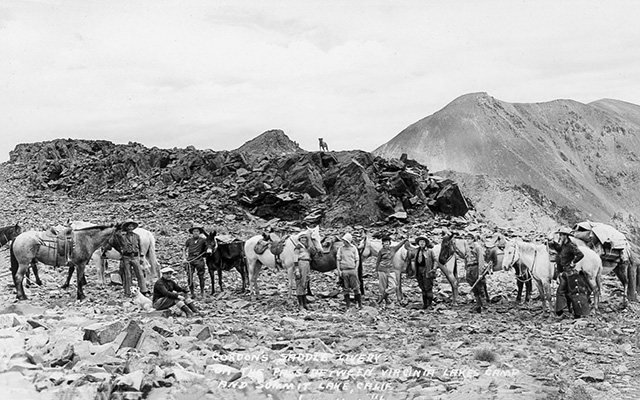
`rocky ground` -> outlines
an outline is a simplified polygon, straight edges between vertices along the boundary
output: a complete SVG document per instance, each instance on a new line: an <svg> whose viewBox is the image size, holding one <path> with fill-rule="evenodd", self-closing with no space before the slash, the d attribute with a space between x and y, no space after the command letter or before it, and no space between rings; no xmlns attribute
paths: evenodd
<svg viewBox="0 0 640 400"><path fill-rule="evenodd" d="M248 295L235 293L241 282L236 271L224 273L226 291L198 299L203 314L192 319L139 310L117 285L98 286L94 268L88 270L87 301L76 302L74 289L60 290L65 271L42 265L43 286L29 288L30 301L17 302L9 274L0 274L0 386L7 398L60 399L92 398L209 399L337 399L640 399L640 363L637 359L640 315L634 308L620 309L620 284L610 276L605 279L602 309L598 314L582 320L557 320L549 318L537 300L527 305L515 304L513 272L498 271L489 277L489 289L495 300L483 314L470 313L469 285L461 283L462 305L450 307L448 285L438 282L436 309L421 311L419 291L414 280L404 281L408 304L379 309L373 301L377 293L370 260L365 264L367 297L363 310L344 311L339 298L328 297L335 288L335 275L313 273L312 282L316 295L310 312L298 312L286 294L285 273L267 269L260 279L263 296L253 303ZM205 191L164 196L83 199L49 191L32 192L19 177L21 172L6 166L0 170L1 226L19 222L27 229L40 229L69 219L111 223L133 215L156 235L160 265L180 265L180 248L187 236L185 231L191 221L205 213L209 228L246 238L264 228L268 222L256 217L239 218L238 209ZM443 225L477 231L485 226L481 220L433 216L403 224L399 222L371 229L371 234L385 228L398 238L428 231ZM8 251L0 250L0 269L6 272ZM217 206L204 209L198 206L202 195ZM281 230L293 229L296 223L270 222ZM327 226L321 226L322 234L338 233ZM524 232L532 237L546 232ZM348 227L358 234L362 227ZM184 283L184 273L177 278Z"/></svg>

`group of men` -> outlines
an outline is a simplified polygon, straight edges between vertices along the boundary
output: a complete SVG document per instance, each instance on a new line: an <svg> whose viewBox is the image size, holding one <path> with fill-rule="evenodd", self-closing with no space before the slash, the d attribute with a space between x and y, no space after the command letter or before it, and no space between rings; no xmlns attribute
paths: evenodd
<svg viewBox="0 0 640 400"><path fill-rule="evenodd" d="M206 241L202 236L205 232L202 227L194 226L189 229L191 237L186 240L183 250L183 256L186 264L189 291L179 285L173 280L176 273L172 267L165 267L161 269L161 277L154 283L152 296L153 307L158 310L164 310L172 307L183 312L188 316L192 316L194 312L198 312L193 299L188 295L190 291L193 297L194 289L193 273L197 273L201 290L205 286L205 265L204 256L206 252ZM141 294L147 297L151 295L146 282L145 273L142 267L141 239L134 231L140 224L130 219L122 223L122 228L114 237L110 244L121 253L120 270L125 296L131 296L132 271L136 278Z"/></svg>
<svg viewBox="0 0 640 400"><path fill-rule="evenodd" d="M178 285L173 279L175 271L172 267L161 268L161 276L155 283L153 289L153 307L159 310L175 307L189 316L198 311L193 300L194 286L193 273L197 274L201 291L205 284L205 264L206 242L202 235L206 232L202 227L194 226L189 229L190 236L185 242L183 252L189 290ZM559 315L572 310L577 317L580 312L572 306L572 296L575 292L575 285L581 284L576 275L575 265L584 255L575 243L570 240L571 232L570 228L562 228L558 231L559 237L557 267L559 278L556 306L556 311ZM141 266L140 239L134 230L139 224L132 220L127 220L123 225L122 231L117 234L114 241L122 256L120 266L125 294L130 294L131 270L135 274L141 293L146 296L150 296ZM362 308L362 300L357 270L360 260L360 253L350 233L346 233L341 237L342 245L337 251L336 258L337 271L340 278L346 309L350 307L352 294L358 308ZM465 260L466 280L472 288L476 303L472 310L479 313L484 308L483 299L488 299L485 276L495 262L489 254L490 263L485 267L485 250L476 238L468 234ZM417 247L413 255L416 279L422 294L423 309L429 309L433 304L433 287L439 262L427 235L419 235L414 242ZM391 237L386 235L381 238L382 248L378 253L375 265L378 281L378 304L383 307L389 304L398 283L392 260L395 253L406 244L407 238L391 247ZM310 237L300 236L295 249L296 259L293 269L299 309L309 309L306 293L309 282L313 245Z"/></svg>

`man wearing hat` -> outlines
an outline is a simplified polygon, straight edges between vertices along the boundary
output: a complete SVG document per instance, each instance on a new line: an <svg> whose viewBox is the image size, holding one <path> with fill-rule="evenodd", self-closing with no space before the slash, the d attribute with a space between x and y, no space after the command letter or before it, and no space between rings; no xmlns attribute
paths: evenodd
<svg viewBox="0 0 640 400"><path fill-rule="evenodd" d="M175 306L175 308L181 310L189 317L193 316L193 313L197 313L198 311L193 300L187 296L187 290L179 286L172 278L175 272L172 267L165 267L161 269L162 276L154 283L153 300L153 307L157 310L164 310Z"/></svg>
<svg viewBox="0 0 640 400"><path fill-rule="evenodd" d="M353 239L351 233L345 233L341 239L344 244L337 250L336 259L336 263L338 272L342 279L344 290L343 292L347 311L350 306L350 296L352 290L359 309L362 309L362 301L360 291L360 286L357 273L357 268L359 264L359 255L357 247L353 243Z"/></svg>
<svg viewBox="0 0 640 400"><path fill-rule="evenodd" d="M419 246L415 257L416 277L422 293L423 305L423 310L431 307L433 300L433 285L436 274L436 258L429 240L426 236L418 236L415 240L415 244Z"/></svg>
<svg viewBox="0 0 640 400"><path fill-rule="evenodd" d="M144 295L148 295L149 292L140 261L141 255L140 248L141 250L140 236L133 231L138 227L138 223L129 218L121 225L121 229L114 237L114 246L121 254L121 262L120 267L121 271L121 275L124 275L123 284L124 292L127 297L131 295L130 287L132 283L131 269L136 277L140 291Z"/></svg>
<svg viewBox="0 0 640 400"><path fill-rule="evenodd" d="M559 236L559 242L557 248L558 252L557 259L557 267L559 275L559 280L556 299L556 314L560 315L569 310L571 302L569 296L568 279L576 274L575 265L585 256L575 243L569 237L573 236L570 228L566 227L562 227L556 232Z"/></svg>
<svg viewBox="0 0 640 400"><path fill-rule="evenodd" d="M192 236L186 240L183 255L185 262L186 260L188 284L192 297L195 297L194 288L193 271L197 272L201 292L201 296L204 296L205 279L205 261L204 257L206 252L206 241L201 235L205 234L204 228L193 225L188 231Z"/></svg>
<svg viewBox="0 0 640 400"><path fill-rule="evenodd" d="M485 275L488 271L482 270L480 268L485 268L484 261L484 251L481 244L475 240L475 236L469 232L466 236L465 268L466 272L466 281L472 288L476 303L475 307L473 309L474 312L481 313L483 306L482 297L488 297Z"/></svg>
<svg viewBox="0 0 640 400"><path fill-rule="evenodd" d="M381 305L386 305L390 304L389 295L394 293L396 290L396 282L395 273L393 269L393 257L398 250L408 241L404 239L395 246L391 247L391 238L389 235L385 235L381 238L382 244L382 249L379 251L376 262L376 270L378 274L379 284L379 295L377 303ZM402 299L398 298L399 302Z"/></svg>

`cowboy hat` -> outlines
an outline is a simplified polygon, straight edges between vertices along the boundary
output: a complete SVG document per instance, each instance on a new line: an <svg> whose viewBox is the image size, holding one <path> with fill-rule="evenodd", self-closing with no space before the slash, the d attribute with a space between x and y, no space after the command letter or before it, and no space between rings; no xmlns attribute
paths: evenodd
<svg viewBox="0 0 640 400"><path fill-rule="evenodd" d="M560 228L555 232L559 234L564 234L569 236L573 236L572 230L569 228L564 226Z"/></svg>
<svg viewBox="0 0 640 400"><path fill-rule="evenodd" d="M353 238L351 234L350 233L346 233L342 236L341 240L345 241L352 245L353 245Z"/></svg>
<svg viewBox="0 0 640 400"><path fill-rule="evenodd" d="M391 237L387 234L386 234L381 237L381 241L391 241Z"/></svg>
<svg viewBox="0 0 640 400"><path fill-rule="evenodd" d="M122 229L126 229L128 225L134 225L134 229L138 227L139 225L138 223L131 219L127 219L122 225Z"/></svg>
<svg viewBox="0 0 640 400"><path fill-rule="evenodd" d="M161 273L163 274L168 273L175 273L175 270L173 268L169 267L165 267L161 269Z"/></svg>
<svg viewBox="0 0 640 400"><path fill-rule="evenodd" d="M417 245L419 245L419 243L422 239L423 240L426 242L426 246L429 247L430 247L430 240L425 236L419 236L415 239L414 243Z"/></svg>
<svg viewBox="0 0 640 400"><path fill-rule="evenodd" d="M193 232L193 230L197 229L199 230L201 234L205 232L204 228L199 226L195 226L195 225L188 229L188 232L192 234Z"/></svg>

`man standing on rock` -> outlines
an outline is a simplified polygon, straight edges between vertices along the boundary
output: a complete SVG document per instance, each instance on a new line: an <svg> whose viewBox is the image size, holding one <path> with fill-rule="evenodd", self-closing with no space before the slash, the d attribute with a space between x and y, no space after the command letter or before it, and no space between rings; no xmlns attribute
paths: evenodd
<svg viewBox="0 0 640 400"><path fill-rule="evenodd" d="M141 265L141 248L140 237L133 231L138 227L138 223L130 219L122 223L122 230L114 236L115 245L114 246L121 254L121 262L120 266L122 275L124 275L123 284L124 292L127 297L131 295L130 287L132 283L131 271L133 270L137 280L141 294L148 296L149 292L143 271Z"/></svg>
<svg viewBox="0 0 640 400"><path fill-rule="evenodd" d="M390 305L389 295L393 293L396 289L396 281L392 262L394 254L406 243L407 239L404 239L398 244L392 248L390 236L386 235L381 238L382 244L382 248L378 254L376 265L376 270L378 274L379 282L379 296L377 302L380 304Z"/></svg>
<svg viewBox="0 0 640 400"><path fill-rule="evenodd" d="M204 258L206 251L206 240L201 235L205 233L204 228L196 226L192 226L188 231L192 236L186 240L184 249L183 250L183 258L186 263L186 269L188 285L192 297L195 297L194 289L195 284L193 278L194 271L197 272L202 297L204 296L205 280L205 262Z"/></svg>
<svg viewBox="0 0 640 400"><path fill-rule="evenodd" d="M156 281L154 285L153 298L153 307L157 310L165 310L175 306L175 308L183 311L187 317L192 317L194 313L198 312L193 299L189 298L187 295L187 290L179 286L172 278L175 272L172 267L166 267L161 269L161 278Z"/></svg>
<svg viewBox="0 0 640 400"><path fill-rule="evenodd" d="M350 306L350 295L352 291L354 293L354 297L359 309L362 309L362 301L360 291L360 286L357 273L357 269L359 262L359 255L357 247L353 243L353 239L351 233L345 233L342 238L343 246L337 250L336 258L336 262L338 273L342 279L344 290L343 292L347 311Z"/></svg>
<svg viewBox="0 0 640 400"><path fill-rule="evenodd" d="M416 238L415 243L419 246L415 257L416 275L417 281L422 293L423 305L423 309L427 309L432 306L433 298L433 285L436 274L436 258L429 240L426 236L420 236Z"/></svg>
<svg viewBox="0 0 640 400"><path fill-rule="evenodd" d="M466 241L465 263L467 283L472 286L472 291L475 297L476 305L472 310L478 313L481 313L483 306L482 297L487 296L487 290L485 277L486 271L484 271L484 250L478 241L474 240L474 236L472 234L468 234Z"/></svg>

